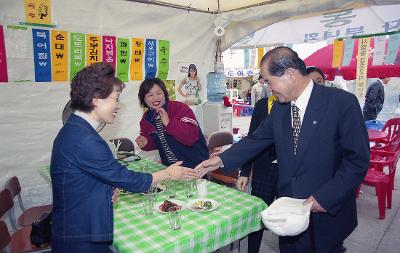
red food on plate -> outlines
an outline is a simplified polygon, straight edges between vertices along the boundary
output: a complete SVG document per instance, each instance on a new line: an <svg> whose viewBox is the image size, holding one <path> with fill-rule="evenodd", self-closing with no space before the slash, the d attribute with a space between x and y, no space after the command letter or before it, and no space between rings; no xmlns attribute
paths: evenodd
<svg viewBox="0 0 400 253"><path fill-rule="evenodd" d="M165 200L159 207L160 211L164 212L175 211L181 209L181 208L182 207L177 204L167 200Z"/></svg>

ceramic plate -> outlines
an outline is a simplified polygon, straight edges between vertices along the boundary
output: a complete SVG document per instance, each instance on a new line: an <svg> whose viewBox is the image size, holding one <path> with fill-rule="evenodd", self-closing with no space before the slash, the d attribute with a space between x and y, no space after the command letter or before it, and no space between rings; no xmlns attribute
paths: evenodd
<svg viewBox="0 0 400 253"><path fill-rule="evenodd" d="M218 202L212 199L202 198L198 198L200 199L194 199L188 202L187 204L187 208L192 211L201 212L209 212L215 210L218 206L219 205Z"/></svg>
<svg viewBox="0 0 400 253"><path fill-rule="evenodd" d="M178 200L172 199L174 200L169 199L168 201L172 202L176 204L181 207L181 211L182 210L186 208L186 206L185 202ZM154 210L159 212L162 213L166 213L168 212L161 211L161 205L165 202L163 201L156 203L154 207Z"/></svg>

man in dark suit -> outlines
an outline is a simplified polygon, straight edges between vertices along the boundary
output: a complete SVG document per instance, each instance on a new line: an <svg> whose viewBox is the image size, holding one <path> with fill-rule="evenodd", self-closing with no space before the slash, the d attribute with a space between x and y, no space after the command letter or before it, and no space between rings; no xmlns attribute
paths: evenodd
<svg viewBox="0 0 400 253"><path fill-rule="evenodd" d="M369 160L369 148L368 137L364 122L358 102L355 96L345 91L314 84L307 74L304 62L298 57L297 53L286 47L277 47L266 54L261 61L261 74L269 84L273 94L278 98L279 103L275 103L270 114L253 134L246 137L219 156L210 159L203 162L196 167L196 171L201 175L221 167L226 172L241 166L270 146L275 145L279 165L277 193L279 198L284 196L301 199L306 199L305 203L312 203L311 211L310 224L306 231L296 236L279 237L280 252L340 252L343 240L349 236L357 225L357 217L355 196L354 191L362 181L368 168Z"/></svg>
<svg viewBox="0 0 400 253"><path fill-rule="evenodd" d="M378 79L369 86L366 93L365 102L363 109L363 113L365 121L372 120L376 120L377 116L382 109L383 107L385 94L384 91L384 86L382 85L387 85L391 78L387 77L381 77Z"/></svg>
<svg viewBox="0 0 400 253"><path fill-rule="evenodd" d="M249 177L251 171L252 173L251 194L260 198L268 205L271 205L277 195L276 192L278 176L278 165L276 161L275 148L269 148L261 153L252 160L243 166L240 172L240 175L236 182L236 186L239 190L244 191L249 182ZM275 97L271 96L260 99L256 104L252 116L248 134L251 135L258 127L268 115L272 107ZM248 253L258 253L262 239L264 230L263 229L249 234L248 237Z"/></svg>

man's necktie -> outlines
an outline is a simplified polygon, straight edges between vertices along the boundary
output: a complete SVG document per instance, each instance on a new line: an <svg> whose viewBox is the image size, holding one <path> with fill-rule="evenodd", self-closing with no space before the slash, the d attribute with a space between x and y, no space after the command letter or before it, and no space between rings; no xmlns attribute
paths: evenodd
<svg viewBox="0 0 400 253"><path fill-rule="evenodd" d="M299 108L295 105L293 103L292 108L292 127L293 143L293 147L294 153L296 156L296 152L299 138L301 125L299 110Z"/></svg>

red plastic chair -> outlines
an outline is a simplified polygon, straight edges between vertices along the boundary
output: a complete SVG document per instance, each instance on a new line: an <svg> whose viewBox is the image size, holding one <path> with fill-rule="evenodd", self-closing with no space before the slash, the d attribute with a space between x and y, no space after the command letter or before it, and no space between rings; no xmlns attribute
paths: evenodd
<svg viewBox="0 0 400 253"><path fill-rule="evenodd" d="M18 225L23 226L31 226L33 222L39 219L45 213L50 213L52 209L52 205L46 205L33 207L26 209L24 207L20 193L21 191L21 187L19 181L17 177L12 177L7 181L5 185L5 189L8 189L11 194L13 199L17 196L18 196L18 200L20 207L23 212L19 217L17 221ZM12 212L12 217L14 216Z"/></svg>
<svg viewBox="0 0 400 253"><path fill-rule="evenodd" d="M373 170L374 169L369 169L366 176L361 184L375 187L378 202L379 218L381 219L385 219L386 201L387 198L388 208L391 208L392 196L392 192L393 191L389 190L390 186L390 179L385 173ZM360 188L358 188L358 190L356 194L358 198Z"/></svg>
<svg viewBox="0 0 400 253"><path fill-rule="evenodd" d="M390 140L394 138L394 136L400 134L400 118L391 118L393 119L389 119L385 124L382 130L383 131L388 133L386 140L382 141L388 143Z"/></svg>
<svg viewBox="0 0 400 253"><path fill-rule="evenodd" d="M389 188L392 192L394 189L394 182L397 164L397 163L399 159L400 155L399 151L392 152L388 151L380 150L373 150L372 148L371 152L370 165L374 170L381 172L383 172L385 167L389 168L388 169L388 174L390 181L390 188Z"/></svg>

